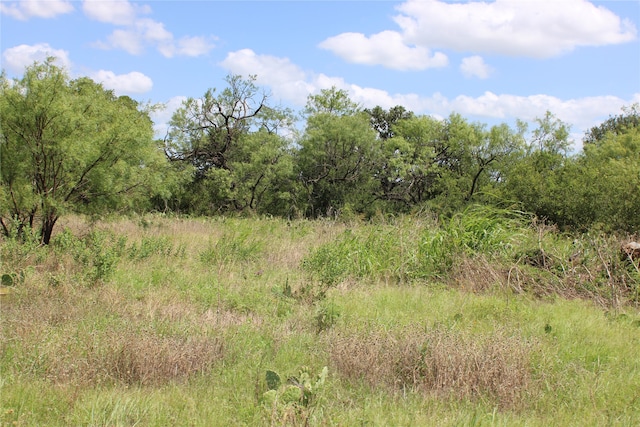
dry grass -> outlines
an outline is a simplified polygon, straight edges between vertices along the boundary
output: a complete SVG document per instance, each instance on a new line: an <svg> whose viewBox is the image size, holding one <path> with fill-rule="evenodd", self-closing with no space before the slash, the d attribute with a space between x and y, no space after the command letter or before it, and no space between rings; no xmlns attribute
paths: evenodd
<svg viewBox="0 0 640 427"><path fill-rule="evenodd" d="M67 285L54 289L22 288L20 295L12 295L2 306L0 349L3 353L10 352L17 355L13 363L15 374L44 378L55 384L87 386L105 383L121 383L129 385L155 385L184 380L195 374L208 370L224 356L224 340L222 330L210 321L206 313L198 315L195 307L177 300L161 307L158 301L128 301L117 291L108 288L78 289Z"/></svg>
<svg viewBox="0 0 640 427"><path fill-rule="evenodd" d="M500 288L504 289L508 282L508 274L495 263L490 261L483 255L472 257L465 255L460 255L456 263L453 267L449 275L447 282L467 292L481 292L493 290Z"/></svg>
<svg viewBox="0 0 640 427"><path fill-rule="evenodd" d="M207 372L223 355L223 346L220 338L210 337L164 337L154 333L116 329L104 331L87 333L76 333L36 348L43 365L44 377L55 384L69 384L90 386L106 383L117 383L146 386L159 385L174 381L180 381L198 373Z"/></svg>
<svg viewBox="0 0 640 427"><path fill-rule="evenodd" d="M443 396L451 396L462 399L488 399L502 408L511 408L519 406L533 382L529 364L532 345L518 338L510 337L499 331L489 336L473 336L459 332L440 330L422 332L416 329L406 329L397 333L377 332L371 334L330 332L327 336L333 368L343 377L352 380L362 380L374 387L381 385L395 389L408 390Z"/></svg>
<svg viewBox="0 0 640 427"><path fill-rule="evenodd" d="M186 328L190 333L205 334L215 331L221 332L230 327L249 324L258 327L263 323L264 319L254 313L244 313L232 310L222 306L203 309L200 304L183 300L176 291L168 288L157 289L140 299L127 299L123 293L113 288L105 287L96 291L96 297L101 305L109 308L109 312L114 314L132 324L140 323L155 324L178 325L182 328Z"/></svg>
<svg viewBox="0 0 640 427"><path fill-rule="evenodd" d="M0 240L0 267L20 279L0 301L0 363L7 409L19 414L0 420L0 424L25 419L28 425L54 425L48 397L58 404L59 425L130 425L147 421L138 412L148 411L150 401L160 411L157 425L175 424L177 419L193 419L207 425L259 424L257 420L269 421L258 404L265 368L288 374L301 366L328 366L331 378L313 413L287 411L272 424L357 425L378 420L380 425L432 425L434 420L477 420L467 409L494 412L477 423L547 425L550 418L562 424L575 415L595 413L577 421L588 425L605 424L609 415L637 417L628 396L633 396L635 358L627 344L635 339L637 314L601 317L588 305L567 313L567 307L537 302L528 295L606 298L608 289L623 303L637 288L637 269L620 258L617 240L572 242L565 236L545 236L515 248L495 244L485 251L451 251L456 261L436 285L409 277L401 286L388 278L388 271L401 271L414 260L416 222L397 223L403 239L392 239L394 231L378 225L228 218L200 220L153 216L90 224L82 218L70 217L56 230L71 229L49 248ZM359 276L353 273L321 295L312 293L321 286L302 269L302 259L320 245L340 240L348 227L363 238L344 252L348 254L371 250L374 267ZM123 395L132 391L144 399L123 401L134 415L113 419L114 405L100 403L103 394ZM516 304L503 310L502 299L507 292L523 293ZM389 256L395 243L403 243L408 259ZM96 275L97 261L112 261L110 274ZM435 411L441 412L426 421L410 414ZM203 258L202 254L212 248L231 252ZM234 249L249 250L250 256L234 259ZM344 396L352 396L354 405L344 405ZM226 239L237 246L216 245ZM106 422L94 421L103 411ZM396 270L391 261L401 260ZM43 388L42 396L31 392Z"/></svg>

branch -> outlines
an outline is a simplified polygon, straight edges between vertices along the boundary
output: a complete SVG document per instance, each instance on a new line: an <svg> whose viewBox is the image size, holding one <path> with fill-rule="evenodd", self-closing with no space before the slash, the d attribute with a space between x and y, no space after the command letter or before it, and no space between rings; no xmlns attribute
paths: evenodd
<svg viewBox="0 0 640 427"><path fill-rule="evenodd" d="M80 188L86 184L85 179L86 175L102 161L107 158L108 152L103 152L98 158L85 169L76 183L71 189L67 195L64 199L66 203L76 191L77 192Z"/></svg>

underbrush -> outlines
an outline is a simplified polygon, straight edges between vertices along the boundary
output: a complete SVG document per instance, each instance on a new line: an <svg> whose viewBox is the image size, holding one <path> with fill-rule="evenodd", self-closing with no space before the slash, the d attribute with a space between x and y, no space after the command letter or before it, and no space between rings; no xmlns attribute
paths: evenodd
<svg viewBox="0 0 640 427"><path fill-rule="evenodd" d="M613 236L601 234L569 235L518 212L485 207L474 207L456 215L440 224L428 224L406 218L399 222L348 229L335 239L313 250L304 260L303 267L319 281L321 292L350 278L399 283L411 283L419 281L437 282L470 290L506 289L519 294L525 293L539 297L587 298L602 306L617 310L622 306L640 304L640 260L627 258L620 250L623 244L638 237L632 236Z"/></svg>
<svg viewBox="0 0 640 427"><path fill-rule="evenodd" d="M504 409L525 408L533 376L530 368L531 358L530 353L536 349L533 344L506 334L502 331L494 331L489 335L470 334L463 331L439 328L424 330L411 327L392 332L382 331L360 332L334 331L325 337L329 349L330 359L338 374L352 381L363 381L372 387L384 387L405 393L409 391L445 399L451 397L462 400L483 400L486 404Z"/></svg>
<svg viewBox="0 0 640 427"><path fill-rule="evenodd" d="M0 425L468 425L637 425L640 421L640 404L636 398L640 375L636 349L640 343L637 261L620 256L620 244L638 237L597 234L568 235L517 212L476 208L439 223L430 218L400 217L370 222L296 221L233 218L185 219L156 216L91 223L76 217L65 219L47 248L30 241L0 240L0 272L3 276L0 325Z"/></svg>

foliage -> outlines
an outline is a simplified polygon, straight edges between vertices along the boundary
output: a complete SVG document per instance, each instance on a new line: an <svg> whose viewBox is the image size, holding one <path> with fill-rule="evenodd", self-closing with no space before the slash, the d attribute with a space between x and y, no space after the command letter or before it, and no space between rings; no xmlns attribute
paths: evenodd
<svg viewBox="0 0 640 427"><path fill-rule="evenodd" d="M328 89L322 89L319 94L308 96L304 112L308 117L323 114L338 116L349 116L359 113L361 109L358 104L351 100L347 91L338 88L334 86Z"/></svg>
<svg viewBox="0 0 640 427"><path fill-rule="evenodd" d="M600 225L608 231L618 231L637 232L640 228L640 127L634 127L618 133L609 133L596 145L586 145L583 155L577 160L580 174L574 185L569 188L584 195L582 208L588 211L592 222Z"/></svg>
<svg viewBox="0 0 640 427"><path fill-rule="evenodd" d="M182 107L175 112L170 123L171 127L165 141L166 145L165 150L170 159L186 161L194 165L199 176L205 175L209 169L228 169L230 158L242 135L246 133L252 124L253 119L258 116L267 98L266 94L260 94L254 83L255 76L246 80L238 75L231 75L226 78L228 86L217 95L215 89L208 89L201 99L190 98L184 101Z"/></svg>
<svg viewBox="0 0 640 427"><path fill-rule="evenodd" d="M619 246L635 236L565 233L519 212L473 207L446 220L412 215L348 222L246 218L208 219L159 215L94 221L66 216L48 246L0 239L0 274L14 274L19 280L1 300L0 333L0 423L55 426L104 424L141 425L239 425L456 425L473 423L543 426L553 424L569 425L638 424L640 411L634 400L639 378L636 347L630 344L640 339L637 265L622 257ZM314 282L302 260L324 246L353 256L345 264L346 279L334 287L326 287L324 299L297 298L301 289ZM456 244L441 247L458 257L447 274L415 276L423 240L440 232ZM224 268L203 264L200 255L221 241L236 242L236 248L261 247L243 262L244 252L218 247ZM99 261L105 266L103 279L95 279ZM318 385L325 365L330 374Z"/></svg>
<svg viewBox="0 0 640 427"><path fill-rule="evenodd" d="M583 139L585 146L592 144L598 145L608 134L612 133L616 135L624 133L640 126L640 104L636 103L622 108L623 114L611 117L602 123L593 127L588 131L586 133Z"/></svg>
<svg viewBox="0 0 640 427"><path fill-rule="evenodd" d="M267 105L268 96L255 85L255 75L245 79L238 75L231 75L226 78L227 87L217 94L216 89L209 89L200 99L188 98L173 115L165 142L165 153L178 171L194 171L191 180L185 184L183 192L174 203L182 210L204 214L234 211L268 212L284 215L290 213L294 198L293 167L288 149L289 141L279 133L290 132L293 126L293 115L290 110L273 108Z"/></svg>
<svg viewBox="0 0 640 427"><path fill-rule="evenodd" d="M384 203L384 209L393 212L405 212L426 205L440 212L448 214L462 208L471 201L478 201L483 194L492 192L509 164L522 149L522 127L515 131L503 124L487 130L484 125L469 122L457 114L451 114L445 121L426 116L407 115L395 121L392 127L393 136L381 140L382 152L374 174L377 181L374 191L375 197Z"/></svg>
<svg viewBox="0 0 640 427"><path fill-rule="evenodd" d="M328 372L328 368L325 366L320 373L313 377L308 368L304 366L299 372L297 376L290 376L284 384L279 376L275 371L267 370L265 376L268 389L262 396L262 405L269 411L272 422L279 420L286 423L289 418L302 417L307 420L309 416L308 412L312 407L314 403L314 399L322 389L327 378Z"/></svg>
<svg viewBox="0 0 640 427"><path fill-rule="evenodd" d="M312 217L335 215L344 205L353 204L357 211L362 211L371 201L367 191L372 181L373 166L377 161L379 153L375 138L375 132L371 129L367 115L357 110L344 91L332 90L311 98L307 110L314 113L307 118L307 126L296 155L296 162L300 180L306 192L306 215Z"/></svg>
<svg viewBox="0 0 640 427"><path fill-rule="evenodd" d="M568 224L562 208L570 187L565 184L568 173L574 162L573 158L568 157L569 135L568 125L559 120L552 113L547 112L544 118L536 119L538 126L531 134L524 151L521 151L517 157L511 159L512 163L501 176L501 181L498 187L502 198L510 203L518 203L523 211L532 213L539 217L563 226Z"/></svg>
<svg viewBox="0 0 640 427"><path fill-rule="evenodd" d="M570 132L570 126L559 119L551 112L547 111L544 117L535 119L537 126L532 132L529 150L547 153L555 155L566 155L570 146L569 136Z"/></svg>
<svg viewBox="0 0 640 427"><path fill-rule="evenodd" d="M153 193L159 180L156 173L163 160L153 140L153 130L148 111L130 98L116 96L88 78L70 80L65 71L53 65L53 59L28 67L22 79L10 81L3 74L0 80L0 116L2 125L0 150L2 186L0 190L0 224L5 235L15 233L22 235L27 227L32 229L37 226L42 244L49 244L54 226L61 214L69 212L97 213L123 206L134 206L139 200L136 195Z"/></svg>
<svg viewBox="0 0 640 427"><path fill-rule="evenodd" d="M394 127L398 122L412 118L414 113L406 110L403 106L398 105L391 108L387 111L378 106L377 106L372 109L365 109L364 111L371 116L370 117L371 126L377 131L380 139L385 140L395 136L395 132Z"/></svg>
<svg viewBox="0 0 640 427"><path fill-rule="evenodd" d="M256 85L257 76L227 75L223 90L208 89L201 98L188 98L173 115L164 141L153 141L153 130L149 115L155 106L142 105L127 97L117 97L86 77L72 80L50 60L29 67L22 79L10 80L2 74L0 149L0 230L5 237L29 240L34 234L41 243L48 243L59 217L71 212L97 216L116 209L157 210L194 215L235 214L317 218L324 217L346 220L429 211L444 220L475 204L517 208L568 230L638 231L638 105L623 108L623 113L592 128L585 136L583 150L573 153L569 126L549 111L535 120L532 132L519 120L513 128L504 123L491 126L469 121L456 112L443 119L413 113L398 105L386 110L379 106L366 110L351 99L347 91L334 87L309 95L299 123L294 111L269 105L269 93Z"/></svg>
<svg viewBox="0 0 640 427"><path fill-rule="evenodd" d="M249 210L262 214L266 213L284 216L290 216L296 212L296 198L297 188L295 183L293 157L287 147L287 141L278 135L262 129L248 135L244 138L239 158L231 164L232 180L230 199L234 200L234 209L239 210Z"/></svg>
<svg viewBox="0 0 640 427"><path fill-rule="evenodd" d="M566 143L562 141L550 141L559 136L566 135L566 131L556 122L557 129L544 128L535 134L548 136L542 144L532 140L528 153L517 161L509 168L499 189L505 199L518 202L523 209L562 227L583 231L596 228L612 231L636 232L639 228L640 195L639 154L639 131L637 127L620 128L617 133L608 133L596 144L586 144L581 154L569 157L561 153ZM556 135L549 140L548 135Z"/></svg>
<svg viewBox="0 0 640 427"><path fill-rule="evenodd" d="M435 196L438 192L438 181L440 174L440 165L441 157L446 150L441 143L440 137L443 131L443 123L435 119L425 116L420 116L400 121L393 128L396 136L383 141L383 155L376 171L379 182L377 188L377 198L402 206L415 206Z"/></svg>

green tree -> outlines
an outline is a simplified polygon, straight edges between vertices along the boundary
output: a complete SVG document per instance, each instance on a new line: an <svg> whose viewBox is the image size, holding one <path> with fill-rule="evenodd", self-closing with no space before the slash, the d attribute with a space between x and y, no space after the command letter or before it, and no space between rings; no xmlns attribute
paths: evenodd
<svg viewBox="0 0 640 427"><path fill-rule="evenodd" d="M538 126L533 130L530 145L531 151L536 151L553 155L561 155L566 156L572 143L569 139L570 127L567 123L563 122L552 113L547 110L543 118L536 118L535 122Z"/></svg>
<svg viewBox="0 0 640 427"><path fill-rule="evenodd" d="M398 106L391 107L388 111L379 106L374 107L373 109L364 109L365 112L370 115L371 125L378 133L379 139L386 140L394 136L394 127L399 121L409 119L415 116L412 112L407 110L402 106Z"/></svg>
<svg viewBox="0 0 640 427"><path fill-rule="evenodd" d="M184 101L182 106L174 114L170 122L170 128L165 141L165 151L169 159L173 161L189 162L196 168L198 176L204 176L209 169L229 169L230 159L242 136L247 133L265 104L267 97L255 84L255 75L245 80L239 75L226 76L227 87L217 95L215 88L207 90L202 98L190 98Z"/></svg>
<svg viewBox="0 0 640 427"><path fill-rule="evenodd" d="M438 192L438 182L441 172L439 163L444 157L447 151L442 140L445 123L428 116L417 116L398 121L393 125L393 137L382 140L382 156L376 170L376 176L378 183L375 194L377 199L391 203L394 209L406 210L434 197Z"/></svg>
<svg viewBox="0 0 640 427"><path fill-rule="evenodd" d="M635 233L640 232L640 127L632 126L613 132L608 132L595 144L586 144L582 154L577 161L581 172L574 188L576 192L584 195L580 203L575 206L574 210L603 228L611 231L620 230ZM591 224L582 222L583 227Z"/></svg>
<svg viewBox="0 0 640 427"><path fill-rule="evenodd" d="M347 92L333 86L329 89L322 89L319 94L313 95L309 95L307 101L304 112L308 116L312 116L323 113L338 116L347 116L362 112L362 110L358 104L351 100Z"/></svg>
<svg viewBox="0 0 640 427"><path fill-rule="evenodd" d="M524 210L531 212L562 227L585 231L595 227L609 231L626 231L632 233L640 231L640 127L634 126L632 121L611 119L593 128L598 131L590 134L595 138L584 145L582 152L568 157L568 126L547 113L544 119L538 119L538 127L534 132L523 157L514 159L500 181L500 185L506 200L518 202Z"/></svg>
<svg viewBox="0 0 640 427"><path fill-rule="evenodd" d="M487 132L482 125L475 125L473 129L478 138L471 139L476 144L469 144L468 148L470 156L470 165L467 171L466 187L468 191L465 197L465 201L471 201L479 190L492 188L499 183L504 173L521 154L524 147L524 132L526 128L519 122L515 131L506 124L494 125Z"/></svg>
<svg viewBox="0 0 640 427"><path fill-rule="evenodd" d="M394 209L408 209L426 203L442 212L454 211L475 198L478 193L496 185L505 169L505 164L523 145L522 131L513 131L506 124L494 126L488 131L483 124L469 122L458 114L452 113L446 120L440 120L427 116L411 116L397 120L391 127L392 137L381 140L384 155L376 173L378 180L377 197L395 205Z"/></svg>
<svg viewBox="0 0 640 427"><path fill-rule="evenodd" d="M265 129L247 134L242 140L237 158L230 163L230 193L227 197L233 204L233 209L238 211L249 210L259 213L264 213L280 215L292 215L294 209L295 179L292 156L287 147L288 143L284 138Z"/></svg>
<svg viewBox="0 0 640 427"><path fill-rule="evenodd" d="M586 132L583 142L585 145L592 144L597 144L605 139L605 137L608 133L621 134L631 129L640 127L640 104L636 103L630 106L626 106L622 108L623 114L611 117L597 126L592 127L589 131Z"/></svg>
<svg viewBox="0 0 640 427"><path fill-rule="evenodd" d="M347 93L334 87L309 97L306 109L308 116L305 131L300 141L296 157L299 179L306 191L307 216L320 216L334 214L348 204L357 212L362 212L371 200L371 185L373 177L373 167L378 160L379 152L375 131L371 128L368 115L360 110L358 106L350 100Z"/></svg>
<svg viewBox="0 0 640 427"><path fill-rule="evenodd" d="M169 132L165 141L165 152L177 169L193 171L192 181L186 186L176 206L180 209L200 214L216 212L249 210L263 212L277 205L276 199L281 201L293 198L290 193L293 172L289 147L290 141L282 134L292 133L294 119L291 110L272 108L267 105L268 96L255 85L255 75L243 80L242 76L233 75L226 78L227 87L219 93L214 89L209 89L201 99L189 98L173 115Z"/></svg>
<svg viewBox="0 0 640 427"><path fill-rule="evenodd" d="M153 140L153 129L147 108L142 108L137 102L126 96L119 97L88 78L70 79L64 70L53 65L53 59L28 67L22 79L9 80L3 73L0 79L0 173L2 184L0 192L0 225L4 234L23 233L26 228L38 229L41 242L48 245L55 224L61 215L67 212L99 213L105 210L136 204L144 197L154 193L158 178L155 173L164 161L162 152Z"/></svg>
<svg viewBox="0 0 640 427"><path fill-rule="evenodd" d="M569 126L555 117L552 113L546 112L545 117L536 119L537 127L531 132L529 141L525 145L520 158L514 157L511 164L502 175L500 185L505 202L518 203L522 209L559 225L568 225L566 210L567 206L566 201L568 197L575 198L575 194L570 194L571 188L569 183L574 177L573 171L575 159L568 155L571 144L569 137Z"/></svg>

